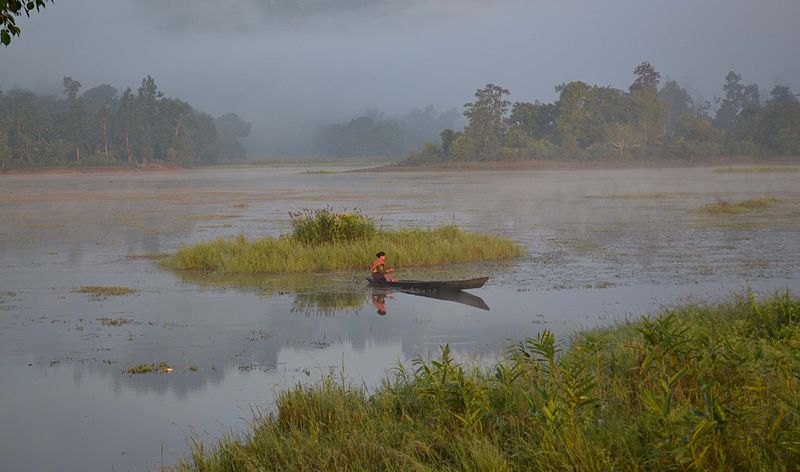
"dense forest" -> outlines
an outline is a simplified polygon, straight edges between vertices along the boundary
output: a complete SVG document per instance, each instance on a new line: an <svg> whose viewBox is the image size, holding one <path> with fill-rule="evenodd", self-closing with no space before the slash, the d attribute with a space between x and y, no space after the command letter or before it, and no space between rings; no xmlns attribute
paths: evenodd
<svg viewBox="0 0 800 472"><path fill-rule="evenodd" d="M635 79L627 91L575 81L556 86L559 97L554 103L511 102L506 99L511 91L492 83L476 92L475 101L465 104L464 114L469 122L462 132L447 128L441 131L439 142L424 145L421 150L410 152L406 163L538 159L602 159L669 158L691 159L725 155L768 156L800 156L800 103L787 85L774 86L763 104L757 84L744 84L740 75L731 71L725 77L722 96L712 102L696 103L685 89L672 79L661 85L660 75L649 62L643 62L634 69Z"/></svg>
<svg viewBox="0 0 800 472"><path fill-rule="evenodd" d="M151 76L146 76L136 91L126 88L120 97L117 88L104 84L81 93L81 83L69 77L63 77L63 97L39 95L26 90L0 91L0 168L75 165L94 165L170 163L180 165L217 162L222 160L244 158L245 151L239 139L250 134L250 124L234 114L228 114L215 118L194 109L186 102L164 96Z"/></svg>
<svg viewBox="0 0 800 472"><path fill-rule="evenodd" d="M439 132L445 128L463 127L463 120L459 112L454 109L439 113L430 105L423 109L415 108L403 115L392 117L387 117L377 110L367 110L364 114L345 123L334 124L323 127L319 130L315 143L316 152L321 155L340 157L369 157L376 156L401 157L428 142L438 139Z"/></svg>

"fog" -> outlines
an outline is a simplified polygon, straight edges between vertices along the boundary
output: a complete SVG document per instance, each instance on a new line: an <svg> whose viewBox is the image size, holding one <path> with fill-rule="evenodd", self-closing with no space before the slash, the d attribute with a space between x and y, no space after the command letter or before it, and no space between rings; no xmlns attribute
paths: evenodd
<svg viewBox="0 0 800 472"><path fill-rule="evenodd" d="M731 69L741 74L745 83L758 83L764 92L779 82L799 90L800 64L791 52L800 39L795 20L800 16L800 3L795 0L769 0L756 4L749 0L679 0L670 2L555 0L432 0L259 1L159 0L59 0L40 13L18 20L23 34L0 52L0 89L23 87L42 93L61 94L61 78L67 74L82 82L85 90L101 83L136 87L143 76L152 75L166 95L182 99L215 116L234 111L254 125L246 144L251 156L310 153L314 132L319 126L346 121L373 107L391 116L431 104L440 112L469 101L476 89L491 81L510 89L514 100L553 101L557 84L573 80L625 88L631 83L633 66L646 59L664 76L677 80L696 97L707 99L720 94L724 75Z"/></svg>

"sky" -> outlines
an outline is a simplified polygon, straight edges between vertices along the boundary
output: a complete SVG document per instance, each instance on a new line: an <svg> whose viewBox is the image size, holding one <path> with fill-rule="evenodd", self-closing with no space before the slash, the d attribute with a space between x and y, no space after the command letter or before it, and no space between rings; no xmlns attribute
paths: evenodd
<svg viewBox="0 0 800 472"><path fill-rule="evenodd" d="M215 116L234 111L253 124L253 131L246 143L252 155L302 153L309 150L314 131L321 125L350 120L372 107L391 115L432 104L441 111L470 102L476 89L493 82L510 89L512 101L551 101L556 98L555 85L574 80L626 89L632 81L633 67L647 59L664 77L676 80L697 98L709 99L722 94L723 77L731 69L741 74L745 84L758 83L764 98L775 84L785 84L800 92L800 64L794 50L800 42L800 1L791 0L352 0L57 0L40 13L18 20L23 34L0 52L0 89L23 87L42 93L61 94L61 77L68 75L82 82L84 90L103 83L135 89L146 74L154 77L161 91Z"/></svg>

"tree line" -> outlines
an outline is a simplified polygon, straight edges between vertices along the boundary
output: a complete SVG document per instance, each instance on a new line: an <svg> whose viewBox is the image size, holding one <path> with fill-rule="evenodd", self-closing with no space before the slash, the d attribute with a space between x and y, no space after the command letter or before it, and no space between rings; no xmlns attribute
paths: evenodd
<svg viewBox="0 0 800 472"><path fill-rule="evenodd" d="M464 115L469 122L462 132L447 128L441 131L438 142L432 142L409 154L406 161L410 163L446 161L545 159L699 158L724 155L779 156L800 155L800 104L789 86L776 85L763 104L757 84L744 84L740 75L732 71L726 75L722 96L713 102L696 103L687 91L672 79L661 85L661 76L649 62L643 62L634 69L634 80L627 91L575 81L557 85L558 99L552 103L507 101L510 91L498 85L489 84L476 92L474 101L465 104Z"/></svg>
<svg viewBox="0 0 800 472"><path fill-rule="evenodd" d="M239 139L249 135L251 126L236 114L228 114L215 118L196 110L186 102L164 96L151 76L146 76L136 91L126 87L121 96L116 88L107 84L100 85L81 93L81 83L70 77L63 77L63 97L40 95L27 90L14 89L0 92L0 168L19 167L125 163L132 165L146 165L157 162L180 164L211 163L222 160L244 158L245 150Z"/></svg>

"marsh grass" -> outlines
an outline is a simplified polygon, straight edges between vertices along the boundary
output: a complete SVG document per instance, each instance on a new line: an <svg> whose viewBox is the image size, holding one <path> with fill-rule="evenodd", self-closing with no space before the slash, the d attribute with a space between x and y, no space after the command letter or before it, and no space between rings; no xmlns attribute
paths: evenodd
<svg viewBox="0 0 800 472"><path fill-rule="evenodd" d="M82 286L71 291L74 293L82 293L97 298L103 298L113 296L125 296L138 293L138 290L130 288L117 286Z"/></svg>
<svg viewBox="0 0 800 472"><path fill-rule="evenodd" d="M312 386L299 385L278 395L275 413L255 415L249 434L228 437L210 444L194 440L189 457L175 466L177 470L218 471L251 470L557 470L795 470L800 460L800 335L800 301L785 292L760 301L752 293L727 303L685 306L606 329L581 333L568 345L560 345L549 331L510 346L503 360L490 369L457 363L444 345L438 358L414 361L410 367L401 366L370 395L363 387L350 386L332 377Z"/></svg>
<svg viewBox="0 0 800 472"><path fill-rule="evenodd" d="M364 239L331 243L306 244L291 237L274 238L270 237L249 241L242 235L232 239L217 239L188 246L181 246L173 256L162 260L164 267L181 270L215 271L226 274L263 273L322 272L340 270L358 270L366 268L380 249L388 254L388 265L396 267L419 267L506 259L522 255L524 249L509 240L486 234L469 233L455 226L449 225L431 229L376 230L374 234Z"/></svg>
<svg viewBox="0 0 800 472"><path fill-rule="evenodd" d="M745 200L737 202L733 202L723 199L719 199L714 203L705 205L699 209L704 213L718 215L733 215L756 210L761 210L773 207L777 204L778 199L770 197L757 197L759 198Z"/></svg>
<svg viewBox="0 0 800 472"><path fill-rule="evenodd" d="M715 173L793 173L800 172L800 168L796 167L780 166L757 166L755 167L732 167L715 169Z"/></svg>

